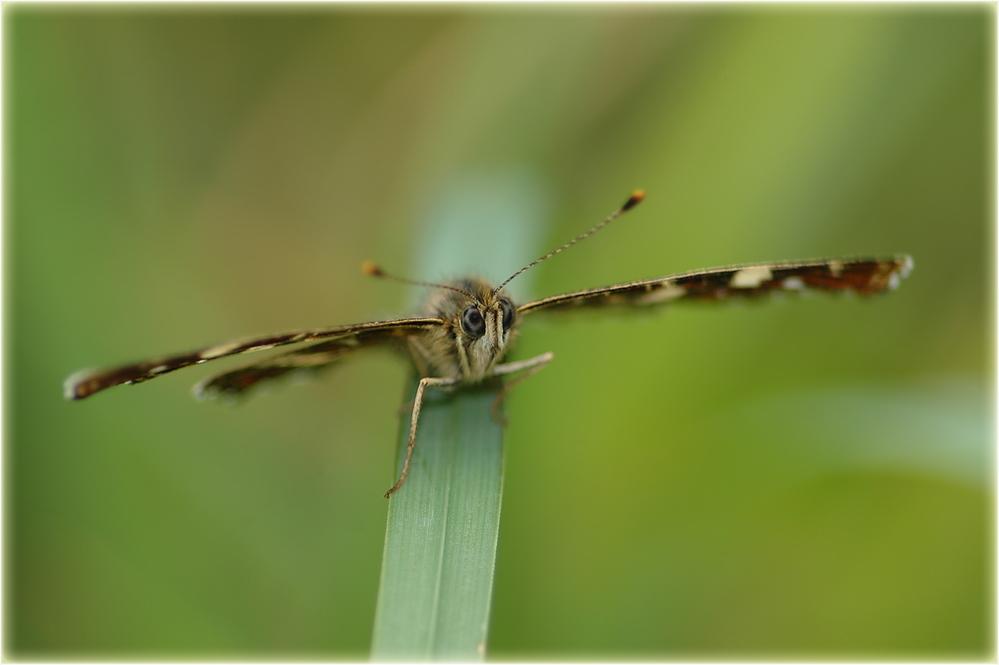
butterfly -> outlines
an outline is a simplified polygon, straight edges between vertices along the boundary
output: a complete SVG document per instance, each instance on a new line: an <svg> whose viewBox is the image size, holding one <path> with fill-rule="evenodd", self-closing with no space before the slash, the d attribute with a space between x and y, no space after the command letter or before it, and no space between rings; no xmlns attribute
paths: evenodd
<svg viewBox="0 0 999 665"><path fill-rule="evenodd" d="M297 372L319 370L338 362L355 350L377 346L395 347L409 354L420 376L411 412L406 456L400 476L384 496L389 497L402 486L409 472L424 393L430 387L448 390L492 378L516 374L499 392L493 412L511 387L546 366L554 356L550 352L520 361L503 362L523 317L538 312L609 306L653 306L684 300L720 301L735 297L754 298L777 292L832 291L868 296L896 288L913 267L912 257L905 255L877 258L844 258L747 264L700 270L556 295L517 306L503 288L525 271L595 233L644 199L644 191L636 190L620 208L585 233L527 265L496 286L483 278L469 277L438 284L409 280L391 275L368 261L361 266L365 274L432 288L422 308L422 316L258 336L214 345L203 349L105 369L82 370L69 376L64 383L65 398L76 401L117 385L138 383L187 367L220 358L290 345L298 346L258 362L209 377L194 387L197 398L242 396L256 386Z"/></svg>

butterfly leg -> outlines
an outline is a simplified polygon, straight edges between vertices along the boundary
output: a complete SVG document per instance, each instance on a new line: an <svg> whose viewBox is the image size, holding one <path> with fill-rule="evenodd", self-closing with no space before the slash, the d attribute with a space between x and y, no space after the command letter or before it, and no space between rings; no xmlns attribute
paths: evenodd
<svg viewBox="0 0 999 665"><path fill-rule="evenodd" d="M406 338L406 344L411 358L415 364L418 375L422 377L428 376L432 373L429 364L429 353L421 343L413 337ZM400 416L406 413L411 413L415 402L415 398L399 406L398 413Z"/></svg>
<svg viewBox="0 0 999 665"><path fill-rule="evenodd" d="M424 377L420 381L414 398L410 429L405 460L400 476L394 485L383 495L387 498L400 488L408 474L415 442L418 421L423 399L424 391L427 386L442 387L450 387L459 382L461 378L431 377Z"/></svg>
<svg viewBox="0 0 999 665"><path fill-rule="evenodd" d="M521 375L505 383L493 403L492 408L493 419L504 426L507 422L499 410L504 398L511 388L544 368L553 358L553 353L548 352L533 358L499 365L494 368L492 374L499 375L525 371Z"/></svg>

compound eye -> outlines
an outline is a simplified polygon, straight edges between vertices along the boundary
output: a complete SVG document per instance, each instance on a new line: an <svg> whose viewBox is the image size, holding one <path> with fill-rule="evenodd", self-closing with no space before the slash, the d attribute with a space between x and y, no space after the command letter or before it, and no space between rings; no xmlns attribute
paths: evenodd
<svg viewBox="0 0 999 665"><path fill-rule="evenodd" d="M509 330L514 322L515 312L513 304L508 299L500 299L500 306L502 314L502 326L504 330Z"/></svg>
<svg viewBox="0 0 999 665"><path fill-rule="evenodd" d="M485 333L485 321L479 309L474 305L469 305L463 312L461 316L461 326L464 332L473 338L479 338Z"/></svg>

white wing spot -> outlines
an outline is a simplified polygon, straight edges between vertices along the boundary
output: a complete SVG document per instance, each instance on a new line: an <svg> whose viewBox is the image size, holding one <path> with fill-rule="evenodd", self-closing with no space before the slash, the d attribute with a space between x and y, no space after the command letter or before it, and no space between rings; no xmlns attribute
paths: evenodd
<svg viewBox="0 0 999 665"><path fill-rule="evenodd" d="M832 276L837 278L841 276L844 266L843 262L838 260L829 261L827 265Z"/></svg>
<svg viewBox="0 0 999 665"><path fill-rule="evenodd" d="M278 345L272 343L263 344L254 346L245 351L254 351L265 350L273 348Z"/></svg>
<svg viewBox="0 0 999 665"><path fill-rule="evenodd" d="M899 268L899 274L901 278L906 278L912 270L914 266L914 262L910 256L905 256Z"/></svg>
<svg viewBox="0 0 999 665"><path fill-rule="evenodd" d="M654 304L679 298L686 294L687 290L671 281L662 282L662 287L642 295L634 299L634 303L640 305Z"/></svg>
<svg viewBox="0 0 999 665"><path fill-rule="evenodd" d="M84 369L75 372L65 379L63 385L64 395L65 399L70 400L76 399L76 388L86 383L97 371L93 369Z"/></svg>
<svg viewBox="0 0 999 665"><path fill-rule="evenodd" d="M208 386L215 377L209 377L197 383L192 389L192 394L197 400L202 401L217 397L219 393L218 389L213 387L211 388Z"/></svg>
<svg viewBox="0 0 999 665"><path fill-rule="evenodd" d="M233 342L220 345L204 350L199 354L202 361L210 360L227 355L242 345L240 342Z"/></svg>
<svg viewBox="0 0 999 665"><path fill-rule="evenodd" d="M802 279L796 276L786 277L782 282L782 288L786 290L802 291L807 288Z"/></svg>
<svg viewBox="0 0 999 665"><path fill-rule="evenodd" d="M730 288L757 288L765 281L772 279L772 273L770 268L766 266L754 266L738 270L732 277L730 283Z"/></svg>
<svg viewBox="0 0 999 665"><path fill-rule="evenodd" d="M151 375L157 375L167 370L169 368L165 365L159 365L150 369L148 373Z"/></svg>

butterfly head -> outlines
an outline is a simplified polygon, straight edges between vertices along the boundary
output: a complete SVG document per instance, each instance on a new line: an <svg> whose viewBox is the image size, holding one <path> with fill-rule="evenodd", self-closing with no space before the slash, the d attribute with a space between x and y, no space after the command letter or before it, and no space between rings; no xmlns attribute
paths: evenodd
<svg viewBox="0 0 999 665"><path fill-rule="evenodd" d="M454 354L451 359L466 381L479 382L503 358L514 336L518 316L516 306L504 291L498 290L487 280L475 277L471 277L448 282L429 296L424 309L425 315L442 319Z"/></svg>

